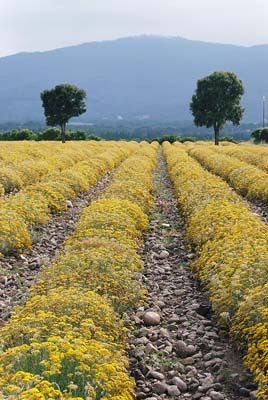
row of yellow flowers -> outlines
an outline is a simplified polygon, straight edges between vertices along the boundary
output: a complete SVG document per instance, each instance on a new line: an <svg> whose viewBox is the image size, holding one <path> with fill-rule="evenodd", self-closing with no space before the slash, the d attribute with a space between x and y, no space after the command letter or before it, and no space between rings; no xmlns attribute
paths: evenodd
<svg viewBox="0 0 268 400"><path fill-rule="evenodd" d="M236 145L230 144L226 146L219 146L219 148L214 150L220 151L220 153L228 155L236 158L247 163L254 165L268 173L268 147L261 146L259 147L255 145L246 144L242 145Z"/></svg>
<svg viewBox="0 0 268 400"><path fill-rule="evenodd" d="M231 332L246 352L245 362L247 367L251 370L259 386L258 399L268 399L268 342L267 338L268 326L268 288L267 284L268 270L268 227L259 218L251 213L246 202L230 189L228 185L218 177L203 169L200 164L188 155L183 145L176 144L172 146L165 143L164 150L170 175L174 185L179 207L186 220L188 240L198 252L198 258L193 264L193 268L209 292L213 308L219 319L220 323L230 325Z"/></svg>
<svg viewBox="0 0 268 400"><path fill-rule="evenodd" d="M260 200L268 203L268 173L256 167L234 157L216 152L208 146L197 146L190 147L189 154L201 163L205 168L226 180L230 185L242 195L251 200Z"/></svg>
<svg viewBox="0 0 268 400"><path fill-rule="evenodd" d="M148 218L146 214L152 206L152 172L155 166L157 145L141 144L137 152L125 160L119 168L105 194L84 210L73 235L67 240L63 252L52 265L43 268L35 285L31 288L29 297L25 304L16 308L12 315L10 322L0 329L0 339L2 350L0 354L0 399L19 400L100 400L129 400L133 398L134 384L127 371L128 366L126 354L127 344L127 332L120 318L125 311L144 298L144 291L136 278L136 274L142 267L142 262L136 251L142 242L144 232L148 225Z"/></svg>
<svg viewBox="0 0 268 400"><path fill-rule="evenodd" d="M68 154L59 155L59 158L66 158L66 162L64 168L58 170L54 168L39 182L28 186L15 195L8 198L4 198L0 199L0 253L5 254L20 252L31 246L31 238L33 230L39 225L45 224L50 218L52 213L63 211L67 208L66 200L70 200L80 193L88 190L103 176L109 171L113 169L127 156L137 148L137 143L123 143L105 142L103 143L91 144L91 148L87 149L87 144L75 143L68 143L69 149ZM32 163L32 169L35 169L35 163Z"/></svg>
<svg viewBox="0 0 268 400"><path fill-rule="evenodd" d="M58 142L1 142L0 149L0 194L6 194L15 193L29 185L35 184L53 173L67 169L73 166L78 162L84 161L85 159L95 155L98 151L105 151L105 143L93 142L68 142L64 147Z"/></svg>

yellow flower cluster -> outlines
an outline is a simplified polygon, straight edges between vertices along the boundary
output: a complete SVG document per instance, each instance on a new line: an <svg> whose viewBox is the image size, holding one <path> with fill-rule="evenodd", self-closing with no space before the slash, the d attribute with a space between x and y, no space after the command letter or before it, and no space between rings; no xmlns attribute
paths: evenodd
<svg viewBox="0 0 268 400"><path fill-rule="evenodd" d="M268 289L267 285L268 267L268 227L256 216L251 214L246 203L221 179L205 170L192 158L185 152L185 146L177 144L172 145L164 143L164 151L170 175L174 185L179 207L186 219L188 239L197 250L199 257L193 264L193 268L208 290L214 311L218 315L220 323L230 325L235 336L247 350L246 365L252 372L260 388L258 395L260 399L267 399L268 393L268 343L267 339L268 325Z"/></svg>
<svg viewBox="0 0 268 400"><path fill-rule="evenodd" d="M245 358L245 363L255 377L257 383L259 384L258 399L267 400L268 396L268 373L267 369L268 363L268 283L251 290L246 298L241 304L233 320L232 333L239 343L240 341L247 344L247 354Z"/></svg>
<svg viewBox="0 0 268 400"><path fill-rule="evenodd" d="M66 200L71 199L80 193L86 191L98 181L104 174L113 169L125 158L138 148L136 143L98 142L83 143L67 143L67 147L63 146L63 153L54 158L53 166L50 171L48 160L39 162L47 164L43 171L44 175L38 183L30 184L22 183L27 186L16 194L8 198L4 197L0 201L0 253L7 254L14 252L21 252L22 250L31 246L31 232L36 226L46 223L50 217L52 213L61 211L67 209ZM40 145L42 152L37 149L37 154L45 152L50 150L54 144L41 144ZM32 179L28 179L28 175L24 169L20 178L24 177L27 182L32 182ZM35 172L36 166L36 161L28 162L30 168ZM56 147L60 153L60 149L57 143ZM11 153L11 160L15 153ZM43 174L38 173L39 177ZM28 148L28 142L25 147Z"/></svg>
<svg viewBox="0 0 268 400"><path fill-rule="evenodd" d="M267 173L260 169L243 161L241 161L234 157L216 152L208 146L194 146L189 150L189 154L201 163L205 168L226 180L231 186L241 194L247 197L251 200L261 200L268 203L268 173ZM228 146L224 147L228 149Z"/></svg>
<svg viewBox="0 0 268 400"><path fill-rule="evenodd" d="M254 165L268 173L268 148L260 146L245 144L247 145L233 145L229 144L228 146L219 146L216 150L223 154L229 155L247 163Z"/></svg>
<svg viewBox="0 0 268 400"><path fill-rule="evenodd" d="M143 299L144 291L136 278L136 273L142 269L142 262L136 251L142 240L142 236L148 225L148 218L144 211L148 211L152 203L152 173L155 166L158 144L142 144L138 145L137 151L123 162L114 176L110 186L103 196L84 209L75 231L65 244L64 251L52 265L44 267L37 281L31 289L29 297L25 304L15 309L9 322L0 329L0 399L17 400L96 400L132 400L134 391L134 383L127 373L128 364L125 352L127 348L127 332L120 318L123 313Z"/></svg>

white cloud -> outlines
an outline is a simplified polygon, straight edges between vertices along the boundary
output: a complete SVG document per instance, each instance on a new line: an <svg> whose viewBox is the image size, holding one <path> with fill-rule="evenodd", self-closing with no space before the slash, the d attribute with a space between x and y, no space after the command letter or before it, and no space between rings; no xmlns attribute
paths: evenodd
<svg viewBox="0 0 268 400"><path fill-rule="evenodd" d="M1 38L0 55L24 51L45 50L95 40L113 39L117 37L144 34L175 35L183 36L194 39L250 45L268 42L268 25L266 21L268 13L268 0L140 0L0 0L0 34Z"/></svg>

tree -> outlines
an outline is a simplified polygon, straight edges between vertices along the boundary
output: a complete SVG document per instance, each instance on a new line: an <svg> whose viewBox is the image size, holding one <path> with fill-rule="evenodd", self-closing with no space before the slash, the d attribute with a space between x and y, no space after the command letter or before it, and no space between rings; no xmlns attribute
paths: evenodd
<svg viewBox="0 0 268 400"><path fill-rule="evenodd" d="M258 144L259 143L263 142L268 143L268 128L259 128L255 130L251 133L251 135L254 139L254 143Z"/></svg>
<svg viewBox="0 0 268 400"><path fill-rule="evenodd" d="M232 72L216 72L197 81L197 87L191 101L190 108L194 117L194 121L197 126L206 126L207 128L214 127L215 146L219 144L219 137L220 131L224 126L227 121L231 121L235 125L239 125L245 110L241 106L241 98L244 93L244 89L242 81Z"/></svg>
<svg viewBox="0 0 268 400"><path fill-rule="evenodd" d="M40 136L41 140L49 141L53 141L60 140L61 136L61 131L57 128L52 128L54 127L50 128L49 128L43 131Z"/></svg>
<svg viewBox="0 0 268 400"><path fill-rule="evenodd" d="M86 138L87 136L85 131L82 131L79 130L75 131L71 131L69 136L69 140L77 140L81 141L82 140L86 140Z"/></svg>
<svg viewBox="0 0 268 400"><path fill-rule="evenodd" d="M2 134L1 139L1 140L12 141L32 140L35 138L34 134L31 130L27 129L13 129L10 131L6 132Z"/></svg>
<svg viewBox="0 0 268 400"><path fill-rule="evenodd" d="M61 130L61 138L64 144L66 140L65 135L66 129L66 125L70 118L78 116L86 112L86 105L85 103L86 93L84 90L80 89L74 85L66 84L56 85L53 90L44 90L41 94L41 98L43 105L47 126L55 126L59 125Z"/></svg>

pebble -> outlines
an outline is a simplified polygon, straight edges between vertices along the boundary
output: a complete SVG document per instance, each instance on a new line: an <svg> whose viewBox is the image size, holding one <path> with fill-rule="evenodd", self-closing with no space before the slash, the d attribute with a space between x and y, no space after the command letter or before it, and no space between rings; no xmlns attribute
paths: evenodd
<svg viewBox="0 0 268 400"><path fill-rule="evenodd" d="M219 392L213 391L213 390L209 392L209 395L212 400L224 400L224 395Z"/></svg>
<svg viewBox="0 0 268 400"><path fill-rule="evenodd" d="M148 342L145 348L145 352L148 353L156 352L157 350L157 349L153 344L149 342L149 344Z"/></svg>
<svg viewBox="0 0 268 400"><path fill-rule="evenodd" d="M65 202L67 206L67 207L72 208L73 208L73 204L72 201L68 200L65 201Z"/></svg>
<svg viewBox="0 0 268 400"><path fill-rule="evenodd" d="M183 392L187 390L187 386L186 384L181 378L177 377L173 377L171 381L173 384L177 386L180 390L181 391Z"/></svg>
<svg viewBox="0 0 268 400"><path fill-rule="evenodd" d="M165 250L164 250L160 252L159 257L161 259L165 259L169 257L169 252Z"/></svg>
<svg viewBox="0 0 268 400"><path fill-rule="evenodd" d="M179 357L184 358L188 355L187 346L185 342L181 340L180 340L176 342L174 346L176 352Z"/></svg>
<svg viewBox="0 0 268 400"><path fill-rule="evenodd" d="M149 375L151 377L160 381L161 381L165 380L165 376L161 373L156 371L151 371Z"/></svg>
<svg viewBox="0 0 268 400"><path fill-rule="evenodd" d="M167 389L168 395L173 396L179 396L181 393L177 386L175 385L170 385L166 387L168 388Z"/></svg>
<svg viewBox="0 0 268 400"><path fill-rule="evenodd" d="M166 393L167 389L167 385L165 383L161 382L157 382L152 385L152 389L153 393L155 393L161 395L165 393Z"/></svg>
<svg viewBox="0 0 268 400"><path fill-rule="evenodd" d="M159 324L161 319L160 314L156 312L152 311L148 311L144 314L143 318L144 322L147 326L154 326Z"/></svg>
<svg viewBox="0 0 268 400"><path fill-rule="evenodd" d="M256 400L257 398L257 391L253 391L251 392L250 393L250 399L252 400Z"/></svg>
<svg viewBox="0 0 268 400"><path fill-rule="evenodd" d="M190 366L194 364L195 362L194 358L192 357L188 357L184 359L183 360L184 365L190 365Z"/></svg>

